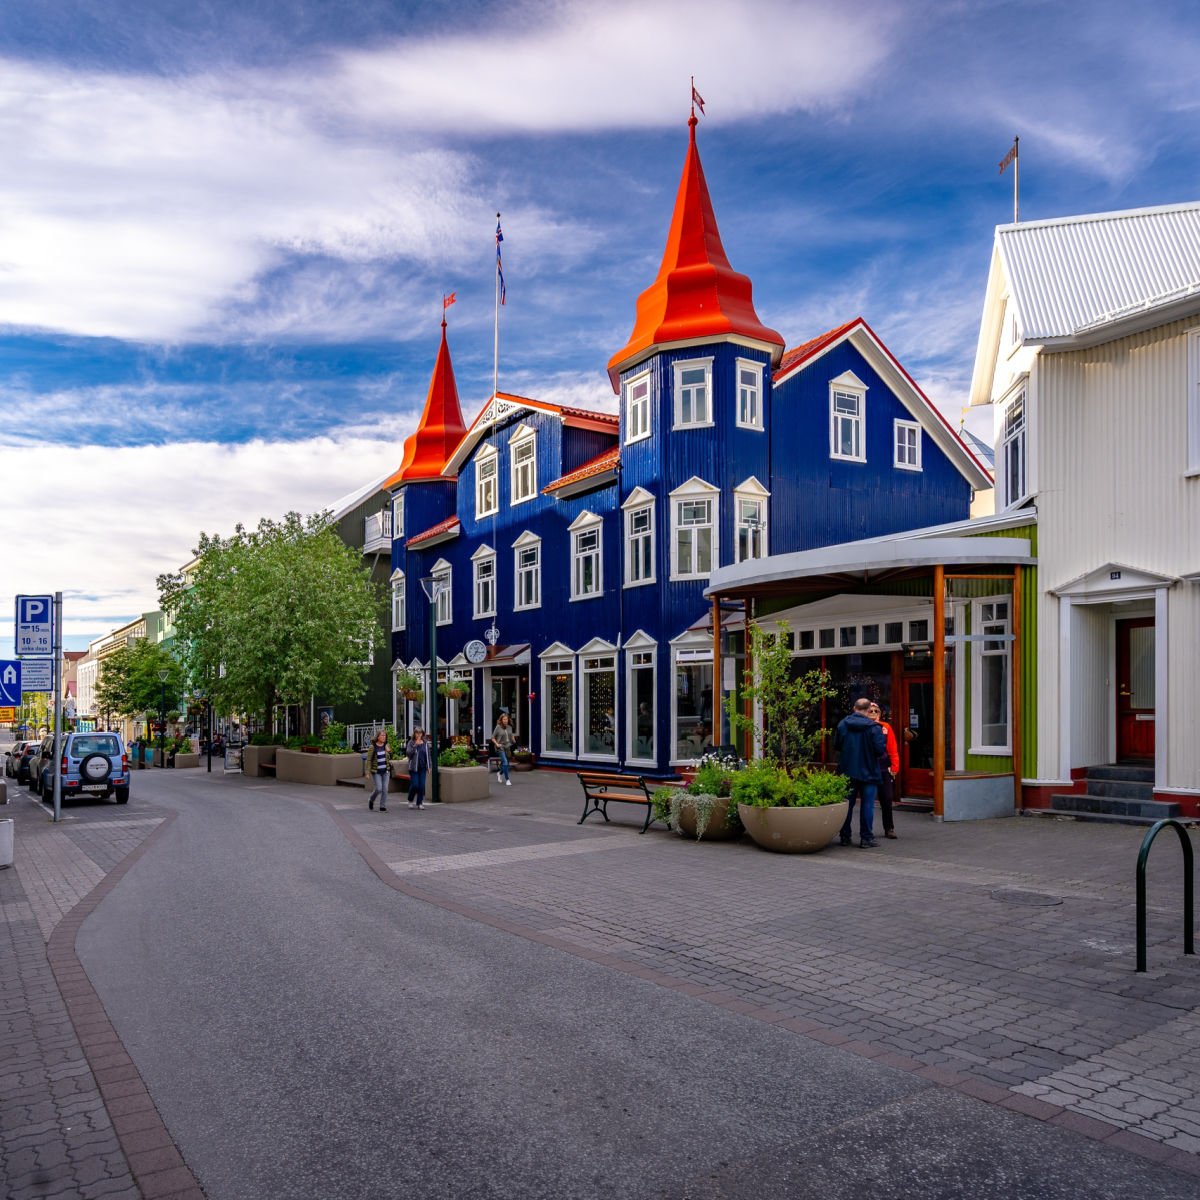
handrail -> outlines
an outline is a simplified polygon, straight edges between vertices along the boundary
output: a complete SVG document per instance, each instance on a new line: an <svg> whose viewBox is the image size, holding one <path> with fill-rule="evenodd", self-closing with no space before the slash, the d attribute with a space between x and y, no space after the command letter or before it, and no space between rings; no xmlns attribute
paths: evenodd
<svg viewBox="0 0 1200 1200"><path fill-rule="evenodd" d="M1194 954L1194 891L1193 848L1184 826L1176 819L1166 818L1155 823L1146 833L1138 856L1136 877L1137 893L1137 972L1146 973L1146 865L1150 848L1159 832L1167 826L1174 828L1179 836L1183 850L1185 875L1184 880L1184 954Z"/></svg>

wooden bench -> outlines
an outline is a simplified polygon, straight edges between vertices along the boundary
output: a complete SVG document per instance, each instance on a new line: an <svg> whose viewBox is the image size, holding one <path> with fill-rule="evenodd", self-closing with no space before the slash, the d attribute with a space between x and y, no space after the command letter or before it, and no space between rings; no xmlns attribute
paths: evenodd
<svg viewBox="0 0 1200 1200"><path fill-rule="evenodd" d="M579 824L594 812L599 812L608 823L607 805L613 801L645 805L646 817L640 833L644 834L654 818L654 810L646 781L643 777L597 772L580 772L578 776L585 795L585 806Z"/></svg>

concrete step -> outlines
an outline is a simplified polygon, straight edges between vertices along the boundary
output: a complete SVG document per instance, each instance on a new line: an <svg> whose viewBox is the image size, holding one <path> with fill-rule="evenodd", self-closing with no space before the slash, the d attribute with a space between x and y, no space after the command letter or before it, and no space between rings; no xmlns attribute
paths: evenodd
<svg viewBox="0 0 1200 1200"><path fill-rule="evenodd" d="M1022 810L1021 815L1027 817L1058 818L1069 818L1077 821L1102 824L1138 826L1147 828L1155 824L1161 817L1150 817L1107 814L1073 810L1064 810L1056 808L1029 808ZM1189 825L1198 824L1195 820L1188 818L1181 818L1183 824Z"/></svg>
<svg viewBox="0 0 1200 1200"><path fill-rule="evenodd" d="M1154 783L1154 766L1134 766L1110 764L1087 767L1086 775L1090 779L1117 781L1125 781L1133 783Z"/></svg>
<svg viewBox="0 0 1200 1200"><path fill-rule="evenodd" d="M1057 811L1119 817L1131 817L1144 818L1151 821L1172 817L1179 817L1181 810L1177 803L1164 802L1142 799L1131 799L1089 794L1056 794L1051 796L1051 804Z"/></svg>
<svg viewBox="0 0 1200 1200"><path fill-rule="evenodd" d="M1134 800L1152 801L1154 786L1152 782L1135 782L1124 780L1113 780L1096 778L1089 776L1085 782L1088 795Z"/></svg>

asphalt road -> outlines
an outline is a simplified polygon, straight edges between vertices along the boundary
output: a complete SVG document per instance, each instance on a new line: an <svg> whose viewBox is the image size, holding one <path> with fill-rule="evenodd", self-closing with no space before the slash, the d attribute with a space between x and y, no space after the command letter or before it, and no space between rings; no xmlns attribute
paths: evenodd
<svg viewBox="0 0 1200 1200"><path fill-rule="evenodd" d="M1195 1180L1030 1119L930 1086L918 1078L746 1019L400 895L378 882L321 807L275 786L254 790L208 788L160 773L138 777L139 792L181 815L83 925L79 955L188 1163L213 1200L440 1198L700 1198L846 1197L1131 1198L1195 1200Z"/></svg>

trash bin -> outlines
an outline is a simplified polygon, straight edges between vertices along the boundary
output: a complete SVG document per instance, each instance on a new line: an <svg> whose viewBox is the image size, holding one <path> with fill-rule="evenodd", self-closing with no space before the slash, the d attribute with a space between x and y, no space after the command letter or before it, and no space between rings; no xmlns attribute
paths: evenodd
<svg viewBox="0 0 1200 1200"><path fill-rule="evenodd" d="M12 818L0 819L0 869L11 867L14 857L14 835L15 823Z"/></svg>

